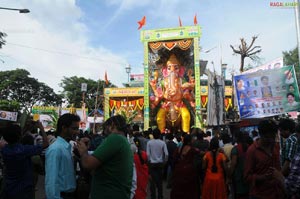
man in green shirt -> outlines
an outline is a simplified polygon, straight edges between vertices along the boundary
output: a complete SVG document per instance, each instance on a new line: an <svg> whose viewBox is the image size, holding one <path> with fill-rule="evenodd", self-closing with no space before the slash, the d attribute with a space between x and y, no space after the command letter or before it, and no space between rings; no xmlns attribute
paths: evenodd
<svg viewBox="0 0 300 199"><path fill-rule="evenodd" d="M104 132L107 136L100 146L96 149L92 155L88 155L87 148L83 140L77 143L78 150L81 156L81 163L83 167L90 170L94 170L91 187L91 199L105 199L109 198L114 199L130 199L130 191L132 183L133 165L133 155L129 144L126 137L127 129L125 120L121 115L110 117L103 125Z"/></svg>

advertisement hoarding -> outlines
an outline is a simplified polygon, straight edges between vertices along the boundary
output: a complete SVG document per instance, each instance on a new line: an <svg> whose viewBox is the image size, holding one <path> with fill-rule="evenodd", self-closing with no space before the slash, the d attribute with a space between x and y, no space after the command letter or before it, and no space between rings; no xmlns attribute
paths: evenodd
<svg viewBox="0 0 300 199"><path fill-rule="evenodd" d="M259 118L277 115L293 111L299 111L300 109L299 91L296 78L295 71L293 66L287 66L285 67L268 70L260 71L252 73L239 75L234 77L234 82L237 96L236 97L238 104L241 119L242 118Z"/></svg>

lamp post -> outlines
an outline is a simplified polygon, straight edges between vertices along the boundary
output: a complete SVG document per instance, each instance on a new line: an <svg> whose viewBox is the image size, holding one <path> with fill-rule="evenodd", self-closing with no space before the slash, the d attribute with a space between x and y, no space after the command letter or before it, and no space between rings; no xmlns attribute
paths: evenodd
<svg viewBox="0 0 300 199"><path fill-rule="evenodd" d="M19 11L19 13L28 13L31 11L28 9L20 9L12 8L0 7L0 9L7 10L15 11Z"/></svg>
<svg viewBox="0 0 300 199"><path fill-rule="evenodd" d="M129 63L125 68L126 72L128 75L128 83L129 81L129 76L131 71L131 67Z"/></svg>

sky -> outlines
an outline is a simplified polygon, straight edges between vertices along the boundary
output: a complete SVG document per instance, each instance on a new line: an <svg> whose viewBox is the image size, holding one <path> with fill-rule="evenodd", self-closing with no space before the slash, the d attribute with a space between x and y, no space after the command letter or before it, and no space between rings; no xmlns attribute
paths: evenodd
<svg viewBox="0 0 300 199"><path fill-rule="evenodd" d="M233 54L230 44L236 47L240 44L240 38L244 38L249 44L253 36L259 36L255 44L261 46L262 51L259 55L262 64L282 56L282 51L288 51L294 49L297 43L294 8L275 8L270 6L270 0L191 0L187 1L177 0L1 0L0 7L15 8L28 8L31 12L26 14L0 9L0 31L7 33L6 43L0 51L0 71L22 68L30 72L31 76L45 83L59 93L62 89L59 85L64 77L77 76L95 80L104 79L105 70L110 82L122 88L122 83L127 82L127 74L125 68L129 63L132 69L130 74L138 74L143 73L143 45L140 40L140 33L137 22L146 16L146 25L141 29L146 30L165 28L171 28L179 26L178 17L180 16L183 26L192 26L195 13L203 34L200 39L200 45L203 50L200 54L200 59L208 61L208 68L220 74L220 63L226 63L228 67L227 76L231 73L239 74L240 57ZM255 65L252 61L246 58L246 65L250 64Z"/></svg>

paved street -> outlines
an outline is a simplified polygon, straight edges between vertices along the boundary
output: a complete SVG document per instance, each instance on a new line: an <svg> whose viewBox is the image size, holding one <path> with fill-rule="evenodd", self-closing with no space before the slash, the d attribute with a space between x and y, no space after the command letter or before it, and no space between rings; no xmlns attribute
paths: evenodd
<svg viewBox="0 0 300 199"><path fill-rule="evenodd" d="M45 197L44 180L44 176L41 176L40 174L38 184L37 188L38 188L36 192L35 199L43 199L47 198ZM169 198L170 193L170 189L166 189L166 185L164 182L164 199L169 199L170 197ZM150 191L148 187L148 192L147 199L150 199Z"/></svg>

